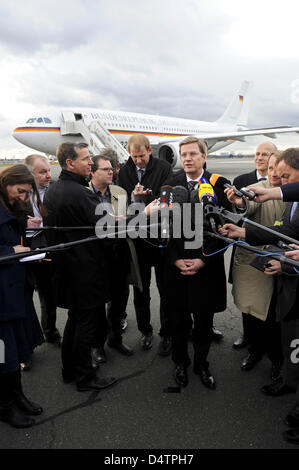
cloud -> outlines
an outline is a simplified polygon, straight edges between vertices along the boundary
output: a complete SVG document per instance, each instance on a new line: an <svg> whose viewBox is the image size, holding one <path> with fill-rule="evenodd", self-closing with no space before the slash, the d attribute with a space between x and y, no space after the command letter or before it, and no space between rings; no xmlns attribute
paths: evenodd
<svg viewBox="0 0 299 470"><path fill-rule="evenodd" d="M85 107L116 109L213 121L219 117L244 79L254 80L250 125L255 127L298 123L298 105L293 98L296 91L292 85L299 77L299 64L297 58L297 38L291 41L291 27L295 20L288 18L286 12L292 11L292 17L296 18L295 3L285 0L284 9L271 8L271 13L257 0L241 11L236 0L214 0L212 9L209 0L153 0L149 2L145 0L53 0L47 3L36 0L13 2L2 0L0 4L0 15L3 20L0 32L0 92L2 120L1 130L9 136L14 125L41 109L60 110L64 108ZM6 149L8 140L0 139L0 146ZM11 146L16 145L11 138Z"/></svg>

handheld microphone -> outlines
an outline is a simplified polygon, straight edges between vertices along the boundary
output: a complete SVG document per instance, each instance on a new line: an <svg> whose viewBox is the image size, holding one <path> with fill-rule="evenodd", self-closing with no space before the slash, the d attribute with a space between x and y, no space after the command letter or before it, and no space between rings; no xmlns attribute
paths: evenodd
<svg viewBox="0 0 299 470"><path fill-rule="evenodd" d="M161 214L161 237L164 238L169 238L170 234L169 229L169 210L172 206L173 197L172 186L168 185L165 185L161 187L160 192L159 202L161 210L160 212Z"/></svg>
<svg viewBox="0 0 299 470"><path fill-rule="evenodd" d="M216 205L216 196L213 187L208 183L202 183L201 185L200 183L198 190L198 194L199 202L201 202L205 205L209 204Z"/></svg>
<svg viewBox="0 0 299 470"><path fill-rule="evenodd" d="M177 203L182 204L187 203L189 199L189 193L187 189L183 186L179 185L173 188L173 203Z"/></svg>
<svg viewBox="0 0 299 470"><path fill-rule="evenodd" d="M222 175L214 173L211 176L209 181L212 186L215 187L221 188L223 190L225 189L223 188L230 187L225 185L231 185L231 184L230 180L229 180Z"/></svg>
<svg viewBox="0 0 299 470"><path fill-rule="evenodd" d="M162 209L166 207L171 207L173 199L173 197L172 186L168 185L163 185L165 186L161 186L160 191L160 195L159 199L160 203L160 208Z"/></svg>
<svg viewBox="0 0 299 470"><path fill-rule="evenodd" d="M204 183L199 185L198 192L198 196L199 202L203 203L203 208L204 214L206 218L210 223L213 231L217 231L217 227L216 222L214 217L214 213L213 209L216 205L216 196L213 187L208 183Z"/></svg>

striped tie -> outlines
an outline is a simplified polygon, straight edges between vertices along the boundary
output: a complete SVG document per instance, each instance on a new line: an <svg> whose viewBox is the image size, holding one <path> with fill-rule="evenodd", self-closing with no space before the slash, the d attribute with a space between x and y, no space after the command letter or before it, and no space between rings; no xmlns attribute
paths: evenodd
<svg viewBox="0 0 299 470"><path fill-rule="evenodd" d="M138 178L139 182L141 182L143 175L145 170L143 169L139 169L137 170Z"/></svg>
<svg viewBox="0 0 299 470"><path fill-rule="evenodd" d="M199 182L195 181L190 180L189 182L188 180L188 186L189 192L192 192L195 188L195 187L198 183Z"/></svg>

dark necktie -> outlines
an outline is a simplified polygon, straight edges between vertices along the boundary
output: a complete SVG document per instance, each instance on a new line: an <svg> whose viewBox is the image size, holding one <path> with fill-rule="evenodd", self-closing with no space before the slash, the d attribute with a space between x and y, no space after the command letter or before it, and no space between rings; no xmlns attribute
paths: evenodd
<svg viewBox="0 0 299 470"><path fill-rule="evenodd" d="M263 177L259 179L258 182L263 181L268 179L264 177Z"/></svg>
<svg viewBox="0 0 299 470"><path fill-rule="evenodd" d="M190 180L189 182L188 180L188 186L189 192L192 192L195 188L195 187L198 183L199 182L195 181Z"/></svg>
<svg viewBox="0 0 299 470"><path fill-rule="evenodd" d="M141 182L143 175L145 171L144 169L139 169L137 170L138 178L139 182Z"/></svg>

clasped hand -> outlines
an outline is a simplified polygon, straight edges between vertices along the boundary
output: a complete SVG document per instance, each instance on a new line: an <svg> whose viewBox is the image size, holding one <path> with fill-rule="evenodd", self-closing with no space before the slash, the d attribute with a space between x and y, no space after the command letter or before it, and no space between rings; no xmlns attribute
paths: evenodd
<svg viewBox="0 0 299 470"><path fill-rule="evenodd" d="M181 274L184 275L192 275L196 274L199 270L205 266L205 263L200 259L180 259L175 261L175 266L179 269Z"/></svg>

